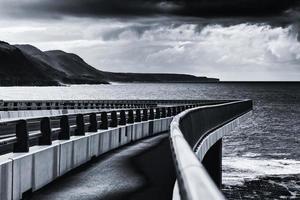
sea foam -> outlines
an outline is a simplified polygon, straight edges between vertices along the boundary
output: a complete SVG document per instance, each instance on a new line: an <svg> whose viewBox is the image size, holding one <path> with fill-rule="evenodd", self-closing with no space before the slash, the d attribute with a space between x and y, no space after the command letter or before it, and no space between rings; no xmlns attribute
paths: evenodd
<svg viewBox="0 0 300 200"><path fill-rule="evenodd" d="M223 184L228 185L236 185L243 184L244 180L249 179L254 179L260 176L277 175L300 174L300 161L296 160L288 159L267 159L247 157L223 157Z"/></svg>

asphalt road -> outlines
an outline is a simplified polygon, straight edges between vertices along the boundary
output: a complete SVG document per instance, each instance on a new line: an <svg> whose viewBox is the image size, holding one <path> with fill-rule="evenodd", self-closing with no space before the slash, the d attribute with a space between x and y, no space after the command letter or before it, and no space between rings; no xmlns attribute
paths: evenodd
<svg viewBox="0 0 300 200"><path fill-rule="evenodd" d="M159 200L172 199L173 186L175 181L175 173L168 140L168 134L164 134L158 136L142 140L128 146L123 147L110 153L106 154L79 168L74 170L26 198L27 199L44 200L84 200L82 199L91 200L97 199L114 200L124 200L128 199L133 200Z"/></svg>

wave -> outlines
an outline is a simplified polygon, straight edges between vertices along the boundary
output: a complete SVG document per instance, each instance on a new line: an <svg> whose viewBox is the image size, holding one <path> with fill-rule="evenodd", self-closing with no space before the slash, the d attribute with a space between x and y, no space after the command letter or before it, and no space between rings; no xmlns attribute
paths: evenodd
<svg viewBox="0 0 300 200"><path fill-rule="evenodd" d="M300 161L296 160L288 159L263 159L253 158L254 154L249 157L223 157L223 184L228 185L242 185L245 180L253 180L258 178L262 176L277 175L283 175L300 174Z"/></svg>

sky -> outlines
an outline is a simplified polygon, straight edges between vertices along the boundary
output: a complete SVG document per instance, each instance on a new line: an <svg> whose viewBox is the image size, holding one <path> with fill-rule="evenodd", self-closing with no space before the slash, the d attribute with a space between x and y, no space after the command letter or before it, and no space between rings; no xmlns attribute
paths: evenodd
<svg viewBox="0 0 300 200"><path fill-rule="evenodd" d="M297 1L293 0L186 0L89 0L0 0L0 40L15 44L31 44L45 51L58 49L77 54L92 66L101 70L120 72L175 73L185 73L201 76L216 77L226 81L300 81L300 48L299 35L300 11Z"/></svg>

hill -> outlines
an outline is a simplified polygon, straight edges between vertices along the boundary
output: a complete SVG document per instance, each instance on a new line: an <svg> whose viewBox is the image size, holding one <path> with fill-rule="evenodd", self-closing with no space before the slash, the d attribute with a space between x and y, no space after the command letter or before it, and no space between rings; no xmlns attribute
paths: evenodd
<svg viewBox="0 0 300 200"><path fill-rule="evenodd" d="M33 46L29 45L11 45L5 42L0 42L0 85L5 86L21 86L25 85L46 86L70 84L107 84L110 82L122 82L127 83L132 82L155 83L153 82L164 83L183 83L216 82L220 80L212 78L200 77L191 75L181 74L164 74L154 73L150 74L144 73L118 73L101 71L96 69L88 64L80 57L78 55L58 50L44 52Z"/></svg>

